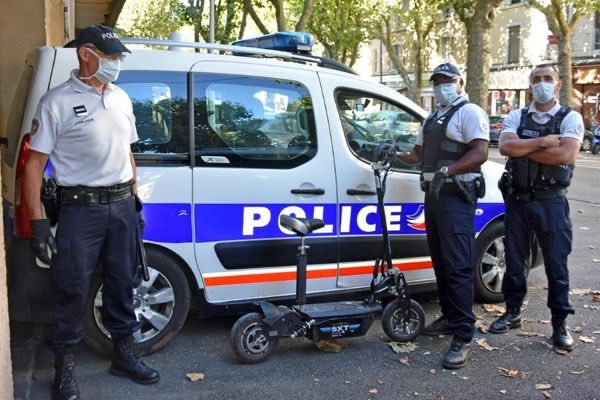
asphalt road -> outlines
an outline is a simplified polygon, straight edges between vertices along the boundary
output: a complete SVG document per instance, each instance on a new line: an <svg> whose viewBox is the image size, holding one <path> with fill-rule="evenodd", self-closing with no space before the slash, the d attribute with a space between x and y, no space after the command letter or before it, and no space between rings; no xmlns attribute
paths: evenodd
<svg viewBox="0 0 600 400"><path fill-rule="evenodd" d="M578 158L574 181L569 194L574 232L574 246L570 260L572 301L577 313L568 320L578 347L569 355L558 355L547 340L551 333L549 310L545 307L547 288L543 267L532 270L523 328L501 336L478 332L477 339L484 340L476 345L472 358L464 370L452 371L443 369L439 361L449 342L449 337L420 337L414 342L416 349L403 353L394 353L379 323L375 323L367 336L338 342L344 346L338 354L319 351L312 342L304 339L283 341L270 359L255 366L240 365L235 359L228 340L230 329L235 320L231 318L188 322L178 336L163 350L144 359L161 371L161 383L147 387L107 374L110 360L83 346L77 354L77 376L84 399L326 399L578 399L587 400L600 398L600 303L593 302L591 291L600 289L600 190L597 177L600 170L600 155L582 154ZM13 361L17 399L48 399L53 373L51 353L43 344L44 327L39 326L13 325ZM478 326L487 327L496 315L477 303ZM435 318L438 309L435 298L419 297L430 321ZM204 380L192 382L185 377L189 373L203 373ZM496 149L491 149L491 159L502 161ZM535 387L542 384L551 388L542 390Z"/></svg>

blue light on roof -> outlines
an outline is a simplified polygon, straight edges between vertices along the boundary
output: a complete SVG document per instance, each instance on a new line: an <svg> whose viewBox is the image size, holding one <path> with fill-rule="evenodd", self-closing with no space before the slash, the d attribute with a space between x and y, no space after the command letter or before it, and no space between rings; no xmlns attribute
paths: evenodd
<svg viewBox="0 0 600 400"><path fill-rule="evenodd" d="M310 33L304 32L279 32L275 33L254 38L239 40L232 43L232 45L257 48L292 52L299 53L310 53L314 42L314 38Z"/></svg>

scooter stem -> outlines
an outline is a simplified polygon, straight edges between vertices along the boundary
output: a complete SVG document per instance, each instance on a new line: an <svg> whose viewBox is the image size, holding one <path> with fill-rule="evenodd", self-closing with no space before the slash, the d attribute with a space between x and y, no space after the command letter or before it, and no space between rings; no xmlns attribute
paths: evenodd
<svg viewBox="0 0 600 400"><path fill-rule="evenodd" d="M305 237L301 237L301 243L298 249L299 251L297 257L297 268L296 291L296 304L301 306L306 304L306 300L307 260L307 256L306 249L309 247L305 245Z"/></svg>

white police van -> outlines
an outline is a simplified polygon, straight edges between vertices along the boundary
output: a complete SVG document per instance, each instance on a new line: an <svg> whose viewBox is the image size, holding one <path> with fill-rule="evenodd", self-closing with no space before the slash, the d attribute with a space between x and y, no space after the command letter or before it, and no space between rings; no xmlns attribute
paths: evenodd
<svg viewBox="0 0 600 400"><path fill-rule="evenodd" d="M144 203L145 241L151 278L136 289L136 310L143 327L137 338L144 352L156 351L170 341L183 324L191 309L201 316L224 314L260 299L284 301L294 298L297 239L277 224L280 213L323 219L326 226L311 236L308 275L308 296L353 295L368 288L374 260L382 251L373 175L370 164L374 147L391 136L402 146L410 149L427 113L397 92L349 73L326 67L329 62L306 53L276 51L272 49L304 50L313 43L310 35L281 33L237 47L135 39L123 42L209 48L209 53L137 49L127 56L117 84L131 96L140 140L132 148L136 158L139 194ZM11 317L16 320L48 320L50 291L46 269L38 267L28 245L29 223L21 188L31 126L38 100L47 90L68 79L70 71L77 66L74 49L43 47L30 53L14 101L5 135L7 146L2 148L2 189ZM398 163L387 180L386 204L394 261L405 273L412 291L420 291L435 283L425 236L423 196L419 186L419 167ZM489 161L482 167L487 182L487 196L479 201L475 223L478 234L478 263L474 272L478 298L488 301L499 301L504 262L503 233L503 201L496 185L503 167ZM98 280L92 287L86 318L87 341L98 349L108 349L110 342L101 320L101 286ZM384 111L397 116L384 135L372 133L364 116ZM247 48L248 44L271 49Z"/></svg>

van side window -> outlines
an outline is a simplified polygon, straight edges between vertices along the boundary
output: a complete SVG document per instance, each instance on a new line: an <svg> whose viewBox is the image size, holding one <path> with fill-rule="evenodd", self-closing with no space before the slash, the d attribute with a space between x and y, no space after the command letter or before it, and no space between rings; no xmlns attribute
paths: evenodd
<svg viewBox="0 0 600 400"><path fill-rule="evenodd" d="M234 167L287 169L303 164L315 156L317 148L316 133L311 98L307 88L299 82L277 79L236 75L206 74L195 74L194 79L194 115L196 162L198 166L213 167Z"/></svg>
<svg viewBox="0 0 600 400"><path fill-rule="evenodd" d="M139 141L132 145L132 151L137 154L150 155L160 155L189 154L187 85L186 74L179 72L123 71L116 84L127 92L132 101Z"/></svg>
<svg viewBox="0 0 600 400"><path fill-rule="evenodd" d="M395 142L401 150L411 150L416 142L423 120L417 115L391 102L367 93L348 90L337 91L336 101L341 122L348 145L354 155L360 159L369 162L373 161L373 150L383 142ZM394 168L406 170L419 170L421 165L409 165L397 160L394 163Z"/></svg>

